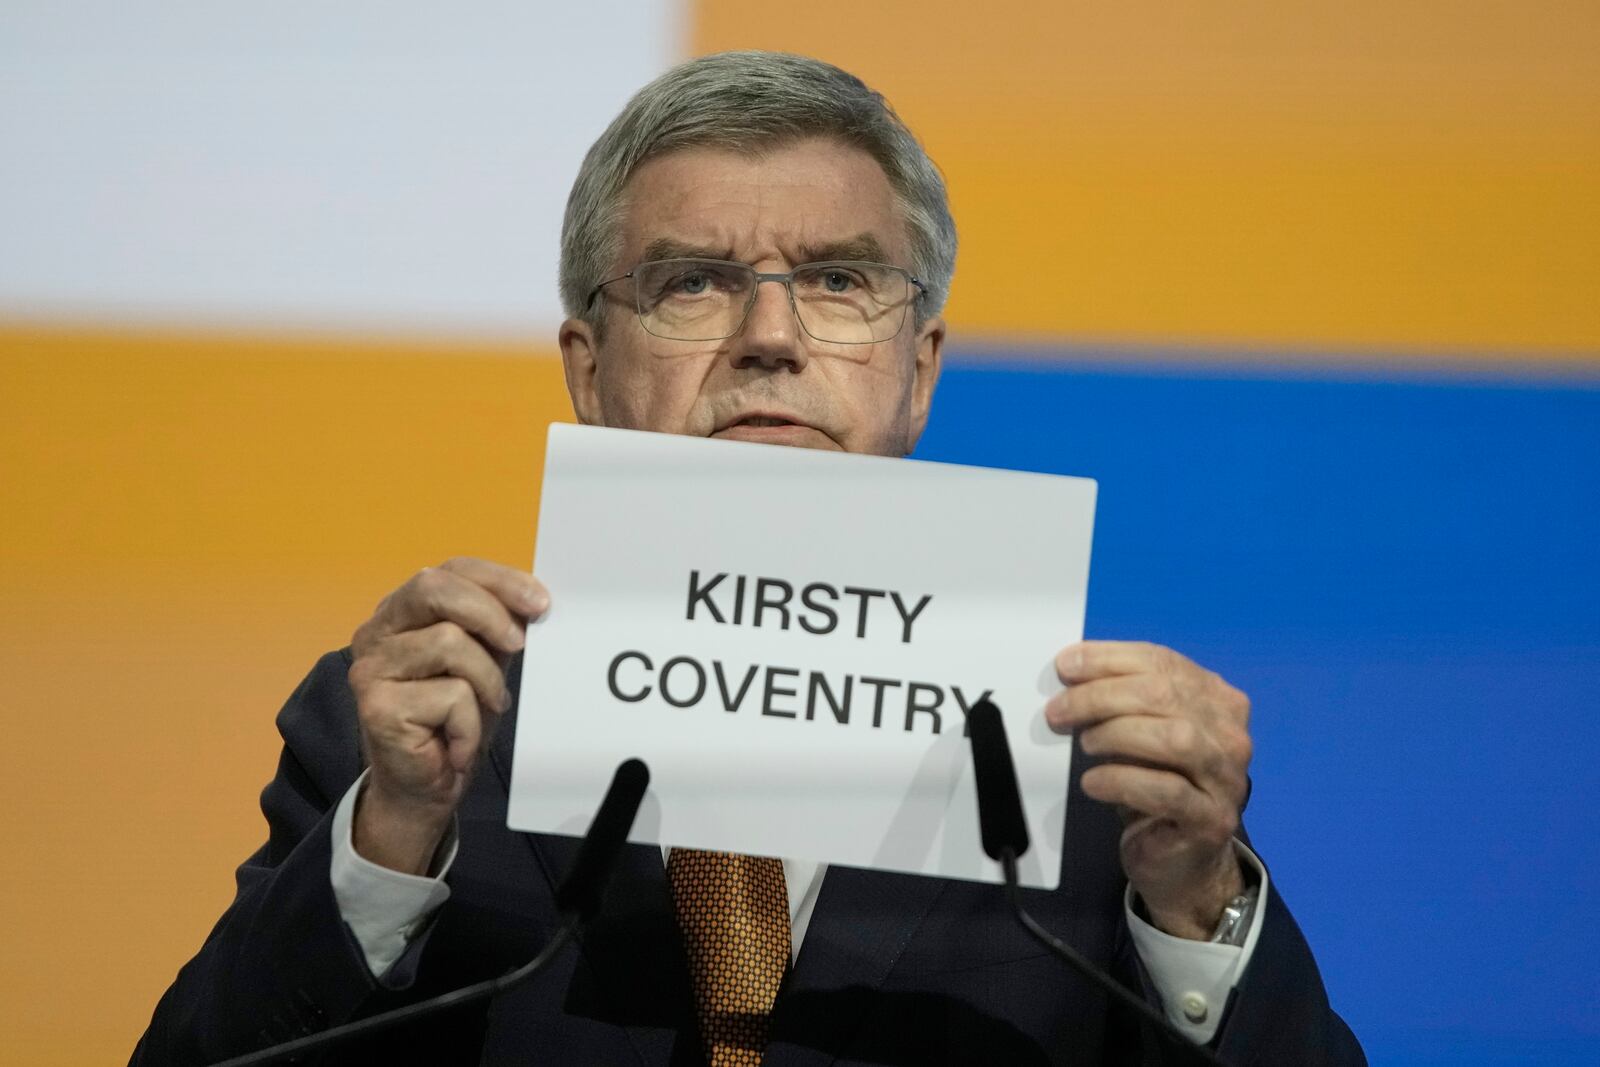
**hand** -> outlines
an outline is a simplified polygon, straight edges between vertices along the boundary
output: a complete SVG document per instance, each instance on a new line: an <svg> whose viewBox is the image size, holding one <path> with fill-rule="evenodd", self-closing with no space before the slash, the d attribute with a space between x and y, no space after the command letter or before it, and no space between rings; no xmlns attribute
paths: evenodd
<svg viewBox="0 0 1600 1067"><path fill-rule="evenodd" d="M1125 825L1120 847L1124 870L1156 926L1173 935L1199 940L1209 938L1228 900L1244 890L1244 882L1232 842L1248 787L1247 769L1253 747L1248 733L1249 699L1218 676L1167 648L1145 643L1092 641L1067 647L1056 658L1057 675L1069 687L1048 701L1045 719L1056 732L1076 731L1083 752L1106 760L1082 774L1082 790L1091 798L1120 806Z"/></svg>
<svg viewBox="0 0 1600 1067"><path fill-rule="evenodd" d="M352 638L353 661L347 676L357 699L360 736L371 771L356 809L352 838L357 852L373 862L410 873L425 873L462 797L481 748L512 701L503 676L507 659L523 646L526 621L547 611L549 598L544 586L529 574L483 560L461 558L421 571L384 599Z"/></svg>

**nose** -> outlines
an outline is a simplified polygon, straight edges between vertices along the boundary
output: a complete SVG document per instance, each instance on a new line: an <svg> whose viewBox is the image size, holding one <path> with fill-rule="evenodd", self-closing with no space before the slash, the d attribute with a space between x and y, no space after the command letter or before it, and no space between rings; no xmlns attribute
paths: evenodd
<svg viewBox="0 0 1600 1067"><path fill-rule="evenodd" d="M729 339L729 358L734 368L745 369L759 367L770 370L786 369L794 373L804 370L808 362L804 337L786 286L780 281L769 279L757 280L753 303L739 332Z"/></svg>

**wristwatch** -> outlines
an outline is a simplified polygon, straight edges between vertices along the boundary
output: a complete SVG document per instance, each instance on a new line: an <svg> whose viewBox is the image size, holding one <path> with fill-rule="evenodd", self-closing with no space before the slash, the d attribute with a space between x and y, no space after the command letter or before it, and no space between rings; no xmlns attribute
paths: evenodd
<svg viewBox="0 0 1600 1067"><path fill-rule="evenodd" d="M1225 906L1217 926L1210 939L1211 943L1230 945L1238 947L1243 945L1251 925L1251 921L1259 896L1259 886L1253 885L1240 894L1232 898Z"/></svg>

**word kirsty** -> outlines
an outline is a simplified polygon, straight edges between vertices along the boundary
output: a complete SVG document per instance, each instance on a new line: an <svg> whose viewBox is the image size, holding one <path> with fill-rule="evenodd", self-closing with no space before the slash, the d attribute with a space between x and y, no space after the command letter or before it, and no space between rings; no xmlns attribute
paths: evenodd
<svg viewBox="0 0 1600 1067"><path fill-rule="evenodd" d="M731 583L723 584L730 576L723 572L703 578L697 569L689 574L686 619L693 622L698 618L716 623L757 627L774 625L788 631L792 622L810 634L823 635L833 633L841 624L841 601L854 600L854 636L867 639L870 620L879 624L897 625L902 643L911 643L913 624L932 600L932 594L925 594L912 605L896 591L847 586L839 588L824 582L810 582L796 591L794 584L780 578L735 576ZM798 606L791 610L791 602L798 600ZM892 605L893 615L885 610Z"/></svg>

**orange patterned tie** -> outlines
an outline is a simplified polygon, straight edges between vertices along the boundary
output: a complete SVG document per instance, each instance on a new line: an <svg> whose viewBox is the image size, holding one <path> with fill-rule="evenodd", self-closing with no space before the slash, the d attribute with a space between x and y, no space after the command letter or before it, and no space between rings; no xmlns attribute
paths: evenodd
<svg viewBox="0 0 1600 1067"><path fill-rule="evenodd" d="M762 1061L770 1013L790 959L791 935L786 885L780 860L728 853L676 848L669 853L668 873L693 979L701 1034L711 1067L757 1067Z"/></svg>

